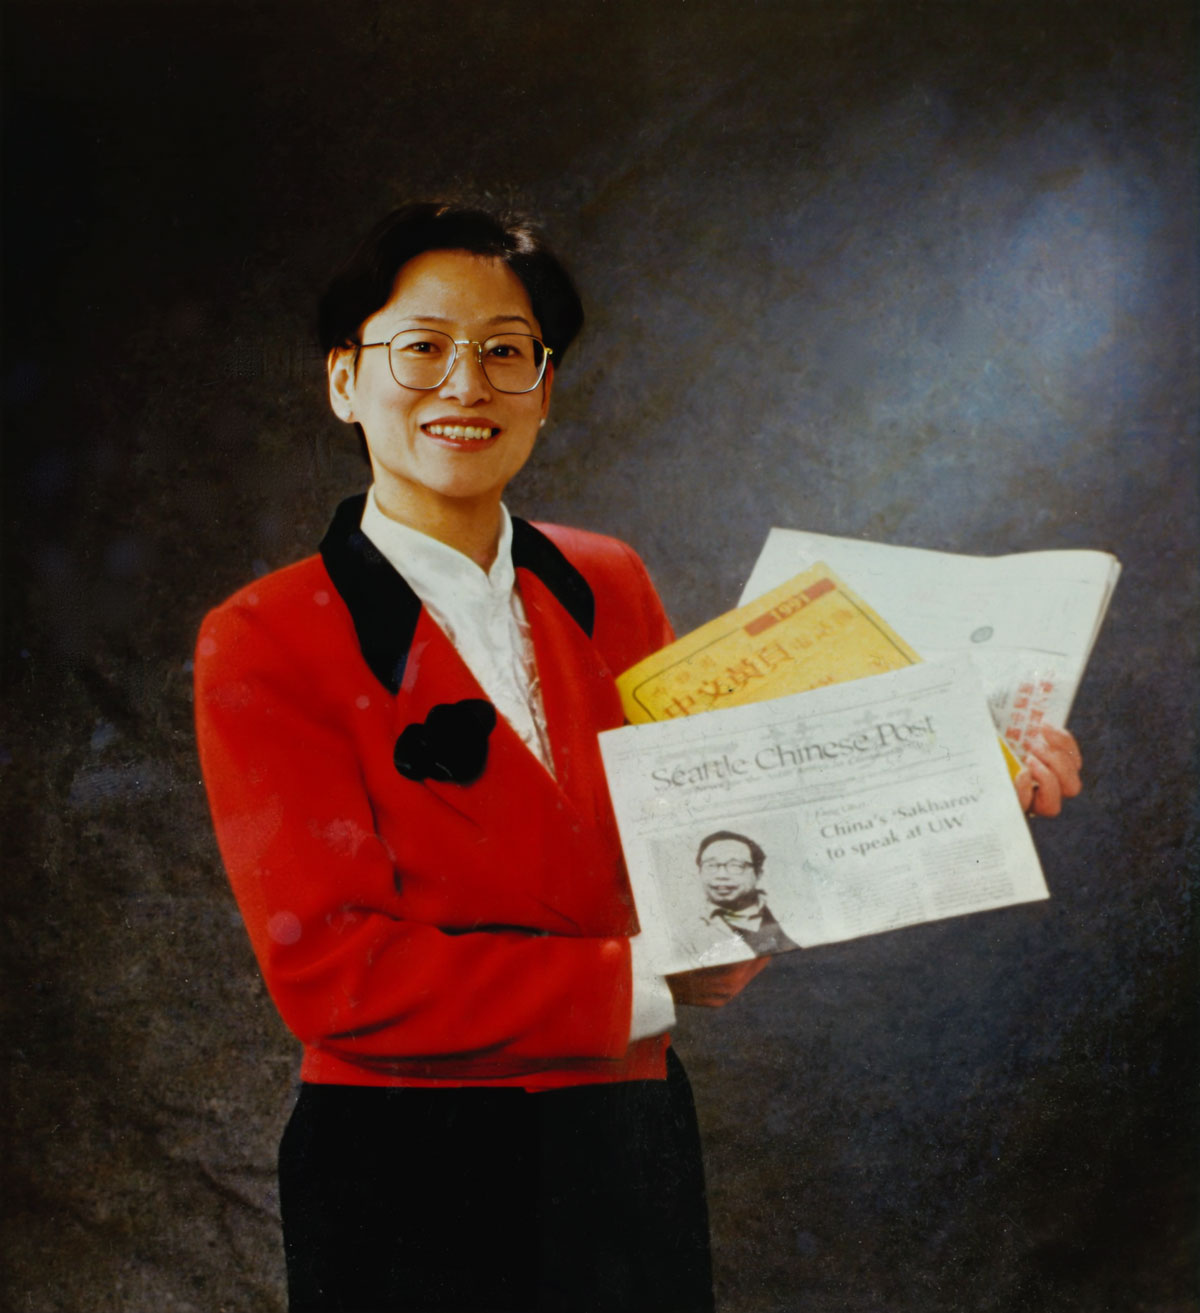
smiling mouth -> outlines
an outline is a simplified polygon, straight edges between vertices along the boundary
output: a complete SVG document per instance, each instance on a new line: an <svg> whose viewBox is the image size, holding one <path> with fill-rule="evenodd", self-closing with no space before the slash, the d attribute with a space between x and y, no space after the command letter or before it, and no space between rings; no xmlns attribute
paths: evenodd
<svg viewBox="0 0 1200 1313"><path fill-rule="evenodd" d="M457 442L476 442L485 441L494 437L500 432L499 428L488 425L460 425L440 423L422 424L422 430L431 436Z"/></svg>

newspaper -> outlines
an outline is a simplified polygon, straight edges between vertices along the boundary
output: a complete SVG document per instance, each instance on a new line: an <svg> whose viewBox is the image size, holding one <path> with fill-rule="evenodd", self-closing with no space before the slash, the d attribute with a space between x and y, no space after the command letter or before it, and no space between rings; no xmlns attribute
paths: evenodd
<svg viewBox="0 0 1200 1313"><path fill-rule="evenodd" d="M615 681L628 722L635 725L765 700L866 677L919 662L922 657L822 561L770 591L709 622L649 656L621 674ZM1023 765L1003 738L999 739L1011 778L1016 778Z"/></svg>
<svg viewBox="0 0 1200 1313"><path fill-rule="evenodd" d="M959 652L969 653L982 678L998 732L1020 753L1043 722L1063 727L1122 568L1115 557L1105 552L1076 550L975 557L903 547L773 527L740 599L743 605L821 560L849 581L861 596L927 660Z"/></svg>
<svg viewBox="0 0 1200 1313"><path fill-rule="evenodd" d="M605 732L600 743L642 929L652 959L663 974L746 959L761 953L844 940L895 928L1049 897L1038 859L1008 775L978 678L967 657L958 656L763 702Z"/></svg>

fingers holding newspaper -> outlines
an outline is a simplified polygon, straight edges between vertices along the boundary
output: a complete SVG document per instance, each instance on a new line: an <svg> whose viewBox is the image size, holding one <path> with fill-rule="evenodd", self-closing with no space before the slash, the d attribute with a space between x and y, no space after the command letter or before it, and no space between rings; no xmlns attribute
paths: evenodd
<svg viewBox="0 0 1200 1313"><path fill-rule="evenodd" d="M1016 778L1015 784L1022 809L1030 816L1053 817L1059 815L1064 800L1077 796L1082 790L1081 772L1082 756L1074 736L1068 731L1045 725L1039 738L1030 744L1025 760L1025 767Z"/></svg>
<svg viewBox="0 0 1200 1313"><path fill-rule="evenodd" d="M748 961L719 966L699 968L666 976L675 1003L694 1006L721 1007L742 991L768 964L769 957L760 957Z"/></svg>

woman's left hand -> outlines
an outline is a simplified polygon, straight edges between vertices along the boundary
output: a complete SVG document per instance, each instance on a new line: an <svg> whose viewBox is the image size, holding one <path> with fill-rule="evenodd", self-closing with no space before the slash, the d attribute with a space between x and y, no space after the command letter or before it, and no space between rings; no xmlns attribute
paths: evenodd
<svg viewBox="0 0 1200 1313"><path fill-rule="evenodd" d="M1024 767L1014 781L1022 809L1030 816L1054 817L1060 813L1064 799L1075 797L1081 792L1082 755L1074 737L1067 731L1044 725L1040 737L1032 742L1027 752Z"/></svg>

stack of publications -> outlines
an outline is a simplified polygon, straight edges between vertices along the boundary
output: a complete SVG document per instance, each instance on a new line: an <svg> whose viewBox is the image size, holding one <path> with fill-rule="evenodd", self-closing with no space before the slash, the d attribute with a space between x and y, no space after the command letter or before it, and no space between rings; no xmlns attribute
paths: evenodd
<svg viewBox="0 0 1200 1313"><path fill-rule="evenodd" d="M820 944L1048 897L1043 874L1011 781L1023 754L1044 723L1063 727L1121 570L1116 558L1104 552L1063 550L982 559L774 528L743 592L741 605L623 673L618 682L630 726L600 735L602 751L642 928L660 970L671 972L738 961L759 953Z"/></svg>

